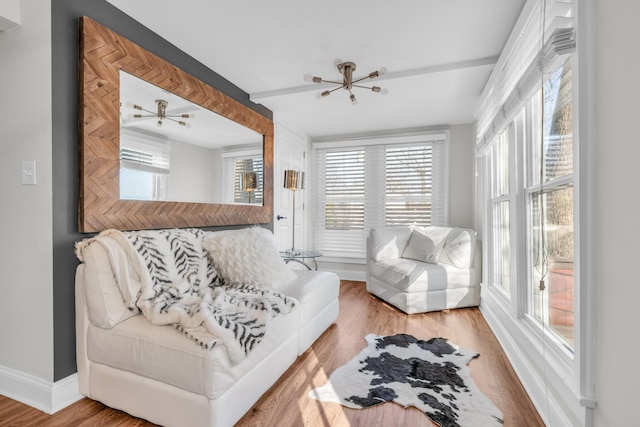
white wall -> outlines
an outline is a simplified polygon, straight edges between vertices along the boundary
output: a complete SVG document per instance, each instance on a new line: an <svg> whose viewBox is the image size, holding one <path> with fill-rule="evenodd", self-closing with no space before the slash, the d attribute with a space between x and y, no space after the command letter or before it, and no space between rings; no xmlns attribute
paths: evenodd
<svg viewBox="0 0 640 427"><path fill-rule="evenodd" d="M449 224L452 226L474 228L474 202L475 168L475 158L474 154L475 142L473 125L469 124L465 125L450 126L450 170L449 176L450 180L449 189Z"/></svg>
<svg viewBox="0 0 640 427"><path fill-rule="evenodd" d="M0 34L0 195L2 203L0 210L0 343L0 375L12 370L49 382L53 381L52 196L52 160L51 11L50 1L21 0L21 26ZM21 164L22 160L35 160L37 164L37 186L21 186Z"/></svg>
<svg viewBox="0 0 640 427"><path fill-rule="evenodd" d="M637 390L640 379L640 351L638 309L640 305L640 273L637 267L640 259L640 215L638 165L640 157L640 140L638 128L640 113L640 86L638 82L640 27L637 22L640 11L640 3L636 0L618 0L614 2L596 1L596 204L596 261L597 294L596 305L596 389L597 407L594 413L594 426L624 426L638 423Z"/></svg>
<svg viewBox="0 0 640 427"><path fill-rule="evenodd" d="M172 140L171 146L168 200L173 201L182 201L208 203L221 203L221 191L222 170L220 158L221 151L209 149L192 144Z"/></svg>

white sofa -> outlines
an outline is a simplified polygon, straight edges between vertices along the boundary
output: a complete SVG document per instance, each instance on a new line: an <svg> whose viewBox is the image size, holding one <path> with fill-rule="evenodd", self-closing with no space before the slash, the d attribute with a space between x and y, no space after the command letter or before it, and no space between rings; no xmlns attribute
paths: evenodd
<svg viewBox="0 0 640 427"><path fill-rule="evenodd" d="M409 314L480 305L481 260L481 247L474 230L463 228L398 226L371 229L367 241L366 287L369 292Z"/></svg>
<svg viewBox="0 0 640 427"><path fill-rule="evenodd" d="M114 257L108 248L91 239L82 242L78 255L82 262L76 270L76 330L78 381L81 394L112 407L164 426L233 426L288 368L338 317L339 278L333 273L317 271L295 271L296 278L280 292L296 300L291 312L271 320L261 342L240 363L232 363L224 347L217 345L209 349L197 345L192 338L180 333L172 326L153 326L143 315L131 310L125 302L118 280L123 281L123 272L134 270L130 259ZM203 232L204 237L216 236L220 233L232 234L238 231Z"/></svg>

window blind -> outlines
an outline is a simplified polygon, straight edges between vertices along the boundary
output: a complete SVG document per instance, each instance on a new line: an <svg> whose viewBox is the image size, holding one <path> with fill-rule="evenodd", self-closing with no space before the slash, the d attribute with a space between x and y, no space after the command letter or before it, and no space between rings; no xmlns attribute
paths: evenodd
<svg viewBox="0 0 640 427"><path fill-rule="evenodd" d="M364 258L366 237L370 228L405 224L420 225L446 225L448 215L447 201L448 187L447 148L445 132L408 138L393 137L362 141L343 141L314 144L313 157L314 166L312 178L318 191L312 200L312 224L315 248L330 256L354 258Z"/></svg>
<svg viewBox="0 0 640 427"><path fill-rule="evenodd" d="M261 157L259 158L255 158L235 159L233 170L234 177L233 181L234 191L234 203L251 203L262 204L263 198L263 161ZM244 172L255 172L257 180L257 187L254 191L250 192L244 190L242 185L242 176Z"/></svg>
<svg viewBox="0 0 640 427"><path fill-rule="evenodd" d="M324 151L325 173L325 180L324 184L325 194L324 202L325 206L324 225L326 230L364 230L365 166L364 162L365 152L363 148L348 150Z"/></svg>
<svg viewBox="0 0 640 427"><path fill-rule="evenodd" d="M566 55L575 50L575 32L573 20L575 0L546 0L543 14L541 1L527 3L497 64L484 90L476 112L476 151L481 154L493 139L511 120L540 85L543 74L556 69ZM541 41L544 29L544 42Z"/></svg>
<svg viewBox="0 0 640 427"><path fill-rule="evenodd" d="M433 191L433 147L429 145L418 145L414 146L385 147L385 197L385 226L395 225L414 224L424 226L431 224L432 217L431 212L431 202Z"/></svg>
<svg viewBox="0 0 640 427"><path fill-rule="evenodd" d="M120 141L120 155L121 167L129 169L168 175L170 166L170 142L153 136L122 130Z"/></svg>
<svg viewBox="0 0 640 427"><path fill-rule="evenodd" d="M223 202L227 204L240 203L262 203L263 199L263 165L262 147L223 151L221 155L223 162L223 175L221 193ZM258 181L256 190L252 192L249 202L249 194L242 189L242 172L256 172Z"/></svg>

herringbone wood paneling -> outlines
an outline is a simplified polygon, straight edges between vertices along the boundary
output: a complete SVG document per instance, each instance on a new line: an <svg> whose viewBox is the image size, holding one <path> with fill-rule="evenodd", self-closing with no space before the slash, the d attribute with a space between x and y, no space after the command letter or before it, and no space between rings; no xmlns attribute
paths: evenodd
<svg viewBox="0 0 640 427"><path fill-rule="evenodd" d="M81 25L79 89L81 96L79 108L80 124L80 139L79 143L80 171L79 232L94 232L110 228L125 229L138 229L266 223L271 222L273 213L273 122L263 116L148 51L87 17L81 17ZM264 136L264 206L230 205L172 202L119 200L119 141L120 137L119 114L120 106L119 79L120 69L256 131Z"/></svg>

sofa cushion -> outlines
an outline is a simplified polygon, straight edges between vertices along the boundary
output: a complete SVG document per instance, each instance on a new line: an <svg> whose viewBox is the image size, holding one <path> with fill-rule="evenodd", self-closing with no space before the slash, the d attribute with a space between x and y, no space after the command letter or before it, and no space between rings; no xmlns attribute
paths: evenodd
<svg viewBox="0 0 640 427"><path fill-rule="evenodd" d="M124 300L115 277L105 246L95 243L84 246L80 255L83 262L83 273L85 288L84 292L88 311L88 317L93 324L102 328L110 329L119 323L137 314L139 310L130 310ZM114 256L113 259L121 264L120 268L124 271L130 271L129 265L122 256Z"/></svg>
<svg viewBox="0 0 640 427"><path fill-rule="evenodd" d="M210 254L211 260L221 276L229 283L251 284L265 287L277 291L295 279L295 272L286 265L278 252L274 236L269 230L258 227L253 227L239 230L232 233L211 234L203 240L203 247Z"/></svg>
<svg viewBox="0 0 640 427"><path fill-rule="evenodd" d="M171 326L153 326L141 315L135 316L120 323L113 328L108 330L90 325L87 332L88 360L135 373L214 399L221 396L260 361L291 337L296 335L300 320L300 311L297 307L291 313L275 319L269 324L269 328L262 340L243 362L235 365L230 361L224 346L216 346L211 349L205 349L177 331ZM297 338L295 347L297 352Z"/></svg>
<svg viewBox="0 0 640 427"><path fill-rule="evenodd" d="M454 228L448 235L439 258L439 262L448 264L460 268L468 268L472 266L475 254L475 250L477 238L477 234L473 229L459 228Z"/></svg>
<svg viewBox="0 0 640 427"><path fill-rule="evenodd" d="M438 263L438 259L443 248L447 237L451 229L446 227L432 227L416 228L412 231L410 239L402 254L402 257L434 264Z"/></svg>
<svg viewBox="0 0 640 427"><path fill-rule="evenodd" d="M472 269L461 269L445 264L439 265L403 258L392 260L385 260L369 264L371 276L380 281L399 290L406 292L422 292L440 290L461 287L467 287L471 285L475 277Z"/></svg>
<svg viewBox="0 0 640 427"><path fill-rule="evenodd" d="M339 278L335 273L323 271L298 270L296 279L284 287L281 291L286 295L294 298L301 302L302 312L301 325L305 325L310 321L333 301L339 297Z"/></svg>
<svg viewBox="0 0 640 427"><path fill-rule="evenodd" d="M370 253L371 258L375 261L379 261L385 259L391 259L400 258L410 239L412 228L408 226L401 226L397 227L392 227L372 228L369 235Z"/></svg>

